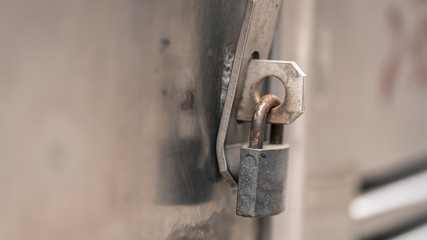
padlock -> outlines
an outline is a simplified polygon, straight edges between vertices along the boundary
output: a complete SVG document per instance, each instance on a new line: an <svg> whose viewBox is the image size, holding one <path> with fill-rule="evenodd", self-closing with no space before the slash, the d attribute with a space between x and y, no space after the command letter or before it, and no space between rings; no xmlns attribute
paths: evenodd
<svg viewBox="0 0 427 240"><path fill-rule="evenodd" d="M280 104L280 99L276 96L271 94L267 94L260 99L254 112L251 125L249 145L242 146L240 153L240 167L238 181L238 187L236 213L241 216L250 217L263 217L275 215L284 211L284 202L285 198L284 193L286 182L288 159L289 145L281 144L283 131L283 125L272 125L271 137L270 143L264 146L264 139L265 127L267 116L270 110Z"/></svg>

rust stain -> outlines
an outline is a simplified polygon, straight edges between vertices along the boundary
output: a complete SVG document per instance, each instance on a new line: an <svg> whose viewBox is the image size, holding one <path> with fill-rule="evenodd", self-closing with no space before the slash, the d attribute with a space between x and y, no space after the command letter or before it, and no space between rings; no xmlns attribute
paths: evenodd
<svg viewBox="0 0 427 240"><path fill-rule="evenodd" d="M271 110L271 109L280 105L280 99L276 96L272 94L267 94L262 97L258 103L253 115L250 132L251 137L249 143L250 148L262 149L263 147L265 129L266 121L268 114Z"/></svg>

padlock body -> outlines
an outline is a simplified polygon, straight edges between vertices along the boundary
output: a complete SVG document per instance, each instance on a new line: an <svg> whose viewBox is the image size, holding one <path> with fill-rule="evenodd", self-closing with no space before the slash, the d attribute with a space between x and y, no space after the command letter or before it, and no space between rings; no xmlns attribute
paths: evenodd
<svg viewBox="0 0 427 240"><path fill-rule="evenodd" d="M280 213L284 210L285 192L288 161L289 145L277 144L265 144L263 149L256 149L250 148L246 145L241 148L240 157L240 166L238 182L238 189L236 211L237 215L248 217L262 217L275 215Z"/></svg>

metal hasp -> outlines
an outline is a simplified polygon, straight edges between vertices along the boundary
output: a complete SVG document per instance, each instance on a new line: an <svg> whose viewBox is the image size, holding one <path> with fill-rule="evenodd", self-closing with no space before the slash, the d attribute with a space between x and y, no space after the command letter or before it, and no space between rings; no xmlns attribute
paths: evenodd
<svg viewBox="0 0 427 240"><path fill-rule="evenodd" d="M271 94L267 94L261 98L253 114L251 125L249 145L242 146L240 154L240 166L238 186L236 212L238 215L248 217L262 217L275 215L281 213L284 209L284 190L286 186L286 181L289 145L277 144L267 144L264 148L264 136L266 120L268 115L272 108L280 105L280 100L275 96ZM274 135L282 135L283 131L280 132L276 131L271 134L271 138L276 139L281 138Z"/></svg>
<svg viewBox="0 0 427 240"><path fill-rule="evenodd" d="M241 145L239 142L231 142L229 135L239 134L247 131L237 123L236 118L239 101L243 87L243 81L246 77L247 68L250 60L254 58L259 58L266 59L270 51L275 29L278 13L280 8L281 0L248 0L246 6L239 37L235 53L232 70L229 81L218 132L216 148L219 170L223 177L233 186L237 186L238 164L238 157ZM234 144L238 144L234 147L228 148Z"/></svg>
<svg viewBox="0 0 427 240"><path fill-rule="evenodd" d="M243 91L237 115L237 120L246 121L251 121L253 110L260 99L259 93L262 80L270 76L273 76L279 79L282 83L285 89L285 97L280 105L272 110L268 115L267 122L281 124L290 124L298 118L305 111L304 92L304 80L306 76L304 72L299 67L295 62L287 61L259 60L251 60L248 67L246 78L244 84Z"/></svg>
<svg viewBox="0 0 427 240"><path fill-rule="evenodd" d="M248 0L246 7L229 81L218 132L216 150L219 170L222 175L233 187L237 186L237 181L239 177L239 159L240 149L245 143L233 140L232 136L240 136L245 137L247 133L247 122L251 121L251 116L259 99L259 85L263 78L270 76L278 77L284 85L286 94L285 98L279 106L271 111L267 118L268 123L290 124L304 112L304 83L305 75L294 62L262 60L268 57L273 39L278 12L280 8L281 0Z"/></svg>

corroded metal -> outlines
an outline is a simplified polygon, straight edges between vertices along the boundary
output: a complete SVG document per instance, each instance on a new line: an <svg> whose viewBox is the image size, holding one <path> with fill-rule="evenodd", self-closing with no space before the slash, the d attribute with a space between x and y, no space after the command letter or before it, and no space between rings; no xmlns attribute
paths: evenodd
<svg viewBox="0 0 427 240"><path fill-rule="evenodd" d="M258 240L259 222L240 218L234 214L235 195L219 176L214 148L220 119L221 74L225 48L235 51L243 16L246 0L167 0L163 1L109 0L95 1L79 0L67 1L37 0L1 0L0 9L0 111L0 240L25 239L37 240L56 239L160 239L164 240L189 239ZM247 141L247 136L230 135L230 141Z"/></svg>
<svg viewBox="0 0 427 240"><path fill-rule="evenodd" d="M237 186L237 179L233 177L232 172L239 172L235 169L230 169L230 166L238 166L238 158L233 158L235 151L228 151L228 146L241 143L243 139L248 136L242 133L247 133L246 128L249 124L239 124L236 120L237 111L239 107L239 101L242 94L244 82L246 78L248 65L251 59L256 58L264 59L268 57L274 35L277 18L282 0L248 0L246 6L239 37L237 47L234 52L234 59L221 116L221 120L218 132L216 150L219 170L223 177L233 186ZM256 103L251 109L250 116L256 105Z"/></svg>
<svg viewBox="0 0 427 240"><path fill-rule="evenodd" d="M262 217L275 215L281 213L284 209L284 194L287 168L289 146L281 144L283 132L283 125L275 125L271 136L274 144L268 144L263 148L264 137L266 121L267 117L273 108L281 104L278 97L272 94L267 94L261 98L253 114L250 132L250 140L248 145L242 147L240 153L240 164L236 211L237 215L248 217Z"/></svg>
<svg viewBox="0 0 427 240"><path fill-rule="evenodd" d="M241 216L248 217L263 217L275 215L284 211L286 179L287 174L289 145L275 144L268 144L262 149L258 149L250 148L246 145L241 148L240 168L237 198L236 213Z"/></svg>
<svg viewBox="0 0 427 240"><path fill-rule="evenodd" d="M267 123L290 124L298 118L305 111L304 90L304 83L306 76L304 72L299 67L295 62L289 61L261 60L254 59L250 61L241 99L237 114L237 119L241 121L251 121L252 112L260 99L260 87L262 80L270 76L276 77L282 82L285 89L285 97L280 105L276 108L272 110L267 119Z"/></svg>
<svg viewBox="0 0 427 240"><path fill-rule="evenodd" d="M272 124L271 127L270 140L270 144L281 144L283 141L284 125L282 124Z"/></svg>
<svg viewBox="0 0 427 240"><path fill-rule="evenodd" d="M254 112L253 113L251 126L250 133L249 148L262 149L263 147L265 129L266 121L268 114L273 108L280 105L280 99L276 96L272 94L266 94L260 99Z"/></svg>

